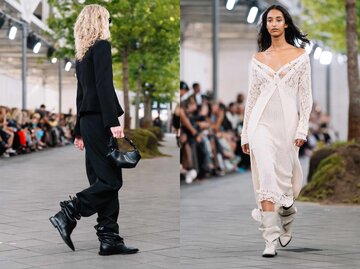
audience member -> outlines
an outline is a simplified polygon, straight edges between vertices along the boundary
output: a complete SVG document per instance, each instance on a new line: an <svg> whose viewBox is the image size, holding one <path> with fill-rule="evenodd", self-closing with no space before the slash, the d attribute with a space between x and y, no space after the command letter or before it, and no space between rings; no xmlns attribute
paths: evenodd
<svg viewBox="0 0 360 269"><path fill-rule="evenodd" d="M40 108L35 110L35 112L30 110L22 110L18 108L9 108L4 106L0 106L0 156L7 157L41 150L47 147L53 147L66 145L72 143L74 126L75 126L76 116L69 114L57 114L48 112L45 105L41 105Z"/></svg>

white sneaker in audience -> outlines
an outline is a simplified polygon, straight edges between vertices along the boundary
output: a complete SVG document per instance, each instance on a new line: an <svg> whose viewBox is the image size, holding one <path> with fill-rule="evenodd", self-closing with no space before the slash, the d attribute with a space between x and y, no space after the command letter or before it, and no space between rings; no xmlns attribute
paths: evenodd
<svg viewBox="0 0 360 269"><path fill-rule="evenodd" d="M195 169L191 169L193 170L188 171L186 174L185 182L188 184L191 184L196 177L197 177L197 173Z"/></svg>
<svg viewBox="0 0 360 269"><path fill-rule="evenodd" d="M17 153L14 149L10 148L9 147L6 151L6 153L11 154L16 154Z"/></svg>

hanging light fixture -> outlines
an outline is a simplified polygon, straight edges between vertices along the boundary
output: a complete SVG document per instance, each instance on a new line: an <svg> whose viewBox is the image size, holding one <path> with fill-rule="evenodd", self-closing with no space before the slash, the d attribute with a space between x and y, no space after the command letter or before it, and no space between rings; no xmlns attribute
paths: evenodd
<svg viewBox="0 0 360 269"><path fill-rule="evenodd" d="M250 24L252 24L255 20L259 10L257 6L252 6L249 11L247 18L247 22Z"/></svg>
<svg viewBox="0 0 360 269"><path fill-rule="evenodd" d="M17 27L14 25L12 25L9 29L8 33L8 37L10 40L14 40L16 36L17 31Z"/></svg>
<svg viewBox="0 0 360 269"><path fill-rule="evenodd" d="M47 53L47 57L50 59L53 64L55 64L57 62L57 58L54 56L54 52L56 51L54 47L50 46L48 49Z"/></svg>
<svg viewBox="0 0 360 269"><path fill-rule="evenodd" d="M6 19L4 15L0 13L0 30L4 24Z"/></svg>
<svg viewBox="0 0 360 269"><path fill-rule="evenodd" d="M27 38L27 48L32 49L34 53L38 53L39 52L41 47L41 43L40 39L33 34L29 34Z"/></svg>
<svg viewBox="0 0 360 269"><path fill-rule="evenodd" d="M232 10L234 8L236 1L237 0L227 0L226 5L226 9L228 10Z"/></svg>
<svg viewBox="0 0 360 269"><path fill-rule="evenodd" d="M64 68L66 72L69 72L72 66L72 62L67 58L65 58L65 68Z"/></svg>
<svg viewBox="0 0 360 269"><path fill-rule="evenodd" d="M332 56L333 56L331 52L329 51L323 51L321 54L320 59L320 63L324 65L329 65L332 61Z"/></svg>

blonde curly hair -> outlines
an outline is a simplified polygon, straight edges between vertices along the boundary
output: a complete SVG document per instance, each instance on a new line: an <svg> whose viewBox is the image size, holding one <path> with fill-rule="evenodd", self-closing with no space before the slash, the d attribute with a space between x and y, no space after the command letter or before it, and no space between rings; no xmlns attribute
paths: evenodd
<svg viewBox="0 0 360 269"><path fill-rule="evenodd" d="M101 39L110 39L109 23L110 15L107 9L99 5L95 4L91 4L84 7L78 16L74 27L75 47L75 55L77 60L81 61L84 56L90 47L94 44L96 40Z"/></svg>

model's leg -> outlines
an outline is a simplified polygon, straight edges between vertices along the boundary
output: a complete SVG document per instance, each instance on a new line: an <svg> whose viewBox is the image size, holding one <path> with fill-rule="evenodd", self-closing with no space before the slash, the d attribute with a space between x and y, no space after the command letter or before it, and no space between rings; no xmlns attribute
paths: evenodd
<svg viewBox="0 0 360 269"><path fill-rule="evenodd" d="M275 206L273 202L265 200L261 202L262 210L265 211L273 211L275 210Z"/></svg>
<svg viewBox="0 0 360 269"><path fill-rule="evenodd" d="M119 233L119 227L117 221L119 214L119 209L120 209L118 197L118 192L114 192L112 195L112 199L108 201L108 204L98 212L98 216L97 220L98 224L94 227L98 230L99 227L103 227L115 233Z"/></svg>
<svg viewBox="0 0 360 269"><path fill-rule="evenodd" d="M94 227L97 229L97 227L106 227L111 230L117 233L119 232L119 228L117 222L118 217L119 213L119 207L118 192L116 191L114 192L113 193L111 201L110 199L108 205L104 207L97 212L98 216L97 220L98 224ZM93 168L87 155L86 156L86 169L87 175L90 185L92 185L96 182L97 178L97 177Z"/></svg>
<svg viewBox="0 0 360 269"><path fill-rule="evenodd" d="M99 255L126 254L132 254L138 252L139 249L127 247L124 243L123 239L119 236L119 230L117 220L119 213L119 209L118 192L122 186L122 173L121 169L112 165L106 157L108 150L108 145L110 137L110 132L104 129L101 115L90 115L81 121L81 131L83 135L84 142L88 159L88 167L87 169L89 181L91 177L91 186L78 193L77 196L81 202L81 216L89 216L97 212L98 214L98 225L95 226L100 243ZM85 128L87 132L83 132Z"/></svg>

